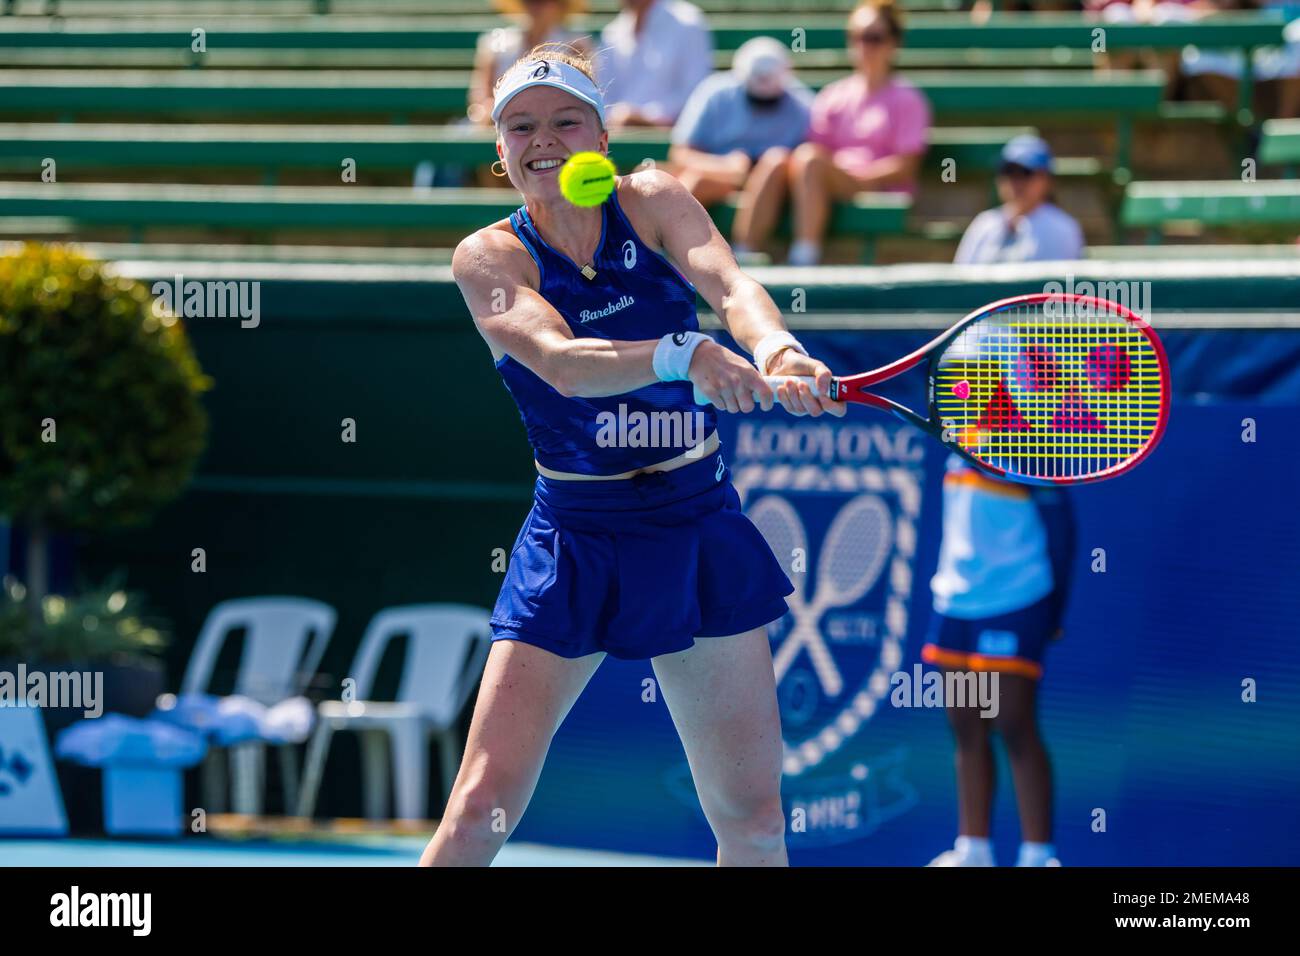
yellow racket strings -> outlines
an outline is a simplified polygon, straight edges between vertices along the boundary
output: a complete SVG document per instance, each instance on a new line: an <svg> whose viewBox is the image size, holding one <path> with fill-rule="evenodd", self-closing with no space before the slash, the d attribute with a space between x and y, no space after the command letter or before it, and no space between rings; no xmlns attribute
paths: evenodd
<svg viewBox="0 0 1300 956"><path fill-rule="evenodd" d="M981 461L1015 475L1038 478L1083 477L1109 469L1136 455L1152 437L1159 422L1164 386L1157 349L1139 327L1098 303L1056 300L1023 305L982 318L964 329L942 354L936 373L936 404L941 422L958 444Z"/></svg>

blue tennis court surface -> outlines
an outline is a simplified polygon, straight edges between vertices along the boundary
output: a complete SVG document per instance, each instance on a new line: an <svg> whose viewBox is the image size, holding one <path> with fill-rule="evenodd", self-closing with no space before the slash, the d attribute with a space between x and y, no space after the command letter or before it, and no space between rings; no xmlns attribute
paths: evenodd
<svg viewBox="0 0 1300 956"><path fill-rule="evenodd" d="M121 842L97 840L0 840L0 866L39 867L117 867L224 867L272 866L295 867L415 866L427 841L425 837L385 836L325 841L249 840L192 840L172 842ZM495 861L496 866L620 867L709 865L704 861L605 852L521 843L506 845Z"/></svg>

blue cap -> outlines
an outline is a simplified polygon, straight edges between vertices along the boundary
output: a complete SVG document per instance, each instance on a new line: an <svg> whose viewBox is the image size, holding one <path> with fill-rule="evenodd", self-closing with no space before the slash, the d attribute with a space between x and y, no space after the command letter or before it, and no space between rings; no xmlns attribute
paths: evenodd
<svg viewBox="0 0 1300 956"><path fill-rule="evenodd" d="M1052 173L1054 169L1054 159L1051 149L1042 138L1032 135L1021 135L1013 138L1003 148L1001 158L1003 164L1014 164L1031 170Z"/></svg>

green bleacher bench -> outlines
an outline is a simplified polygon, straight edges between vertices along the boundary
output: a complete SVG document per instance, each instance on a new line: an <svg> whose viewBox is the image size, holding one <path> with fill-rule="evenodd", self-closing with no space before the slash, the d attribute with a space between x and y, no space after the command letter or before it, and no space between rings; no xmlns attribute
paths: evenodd
<svg viewBox="0 0 1300 956"><path fill-rule="evenodd" d="M335 71L139 70L63 71L0 70L0 119L33 114L65 121L97 115L184 118L215 114L271 114L301 118L352 115L402 122L413 116L444 117L464 112L469 77L463 73L406 71L339 72ZM938 122L1005 121L1008 116L1097 121L1116 125L1118 144L1113 165L1119 178L1126 176L1135 118L1158 116L1165 87L1160 71L1117 71L1064 74L1058 71L910 71L906 77L928 97ZM834 71L803 71L799 75L815 89L845 74Z"/></svg>
<svg viewBox="0 0 1300 956"><path fill-rule="evenodd" d="M137 236L150 226L238 229L260 231L295 229L322 230L413 230L456 238L505 217L520 205L521 197L511 189L438 189L434 190L346 185L324 187L220 186L122 184L0 183L0 222L6 217L63 217L83 226L127 226ZM865 194L852 201L833 204L828 230L831 237L861 237L869 257L874 236L903 233L911 200L898 194ZM736 211L734 200L718 204L710 210L721 232L729 235ZM789 235L788 212L777 231Z"/></svg>
<svg viewBox="0 0 1300 956"><path fill-rule="evenodd" d="M0 115L37 113L62 119L93 113L131 114L140 116L212 114L370 114L382 118L394 118L413 113L448 115L465 111L467 80L466 74L417 72L245 71L108 70L92 71L52 71L0 70Z"/></svg>
<svg viewBox="0 0 1300 956"><path fill-rule="evenodd" d="M62 236L75 231L76 225L74 220L64 217L8 217L0 216L0 236L12 237L29 240L47 236Z"/></svg>
<svg viewBox="0 0 1300 956"><path fill-rule="evenodd" d="M356 263L386 265L449 265L453 257L454 247L396 247L388 244L368 246L185 242L90 242L75 242L79 250L90 257L103 260L138 259L213 262ZM0 241L0 256L14 252L22 243L15 241ZM19 235L8 227L10 221L0 217L0 234ZM76 227L65 222L60 232L65 234Z"/></svg>
<svg viewBox="0 0 1300 956"><path fill-rule="evenodd" d="M1156 241L1162 228L1174 223L1198 223L1210 226L1261 227L1282 227L1291 233L1300 234L1300 180L1261 180L1253 182L1228 181L1138 182L1130 184L1125 192L1120 219L1124 227L1147 227L1149 240Z"/></svg>
<svg viewBox="0 0 1300 956"><path fill-rule="evenodd" d="M1300 163L1300 118L1287 120L1268 120L1262 125L1261 138L1259 149L1259 162L1263 164L1294 166Z"/></svg>
<svg viewBox="0 0 1300 956"><path fill-rule="evenodd" d="M1085 251L1086 258L1098 260L1119 261L1213 261L1217 262L1233 260L1250 261L1265 259L1300 259L1300 244L1196 244L1180 244L1102 246L1089 246Z"/></svg>
<svg viewBox="0 0 1300 956"><path fill-rule="evenodd" d="M0 22L0 48L79 47L190 49L194 27L205 28L208 47L232 49L473 49L482 31L502 25L500 16L458 15L452 24L415 17L348 17L250 18L246 16L209 15L199 24L193 18L89 19L8 18ZM1279 12L1225 13L1183 23L1131 24L1102 23L1076 14L1000 14L977 26L963 13L919 14L908 18L906 45L914 49L1042 49L1058 47L1092 51L1098 29L1104 29L1106 51L1139 48L1175 49L1191 43L1204 48L1248 48L1281 44L1284 22ZM755 36L772 36L788 44L799 36L809 50L845 47L845 17L842 13L775 16L761 13L716 14L708 18L716 48L731 51ZM610 19L607 15L574 19L573 27L597 32Z"/></svg>
<svg viewBox="0 0 1300 956"><path fill-rule="evenodd" d="M201 54L185 49L132 49L68 47L6 50L3 64L9 68L45 69L135 69L168 68L250 69L404 69L468 71L473 65L475 51L468 49L306 49L284 50L210 48ZM1017 69L1092 70L1095 62L1090 51L1059 48L1037 50L965 49L901 49L896 62L901 69ZM801 70L832 69L847 71L852 65L849 51L839 48L804 51L796 59ZM735 50L715 50L714 68L730 69Z"/></svg>
<svg viewBox="0 0 1300 956"><path fill-rule="evenodd" d="M1167 101L1160 104L1158 111L1159 119L1163 122L1182 122L1186 121L1219 124L1228 119L1228 112L1222 104L1216 101Z"/></svg>
<svg viewBox="0 0 1300 956"><path fill-rule="evenodd" d="M276 16L318 13L444 16L483 13L484 0L2 0L0 11L33 15L57 13L68 17L104 14L108 10L119 16L188 14L196 11ZM785 13L798 10L820 13L836 11L847 14L860 0L694 0L694 4L707 13L779 11ZM900 7L910 11L956 11L962 9L963 0L901 0ZM589 0L588 6L592 13L612 17L619 9L619 0Z"/></svg>
<svg viewBox="0 0 1300 956"><path fill-rule="evenodd" d="M372 71L353 73L326 71L205 71L141 70L61 71L0 70L0 114L173 113L335 113L362 112L386 116L416 113L450 115L464 112L468 87L467 73L414 71ZM1117 116L1156 115L1163 93L1164 77L1159 71L1119 71L1065 75L1054 71L988 71L973 72L915 71L906 75L929 99L936 114L942 118L976 115L1005 119L1008 114ZM816 89L847 74L842 71L801 71L799 75Z"/></svg>
<svg viewBox="0 0 1300 956"><path fill-rule="evenodd" d="M0 163L4 168L36 177L45 158L54 158L58 168L100 169L130 167L251 167L269 171L291 168L339 168L346 157L356 161L359 170L410 168L423 161L460 165L486 164L495 158L495 133L482 127L424 126L350 126L171 124L145 125L91 124L0 124ZM990 173L1000 164L1002 146L1014 136L1034 131L1032 127L940 127L932 129L927 164L936 167L951 159L957 170ZM628 171L647 159L660 163L669 156L669 137L664 131L626 130L611 136L610 153L618 169ZM1103 164L1091 157L1058 158L1058 176L1087 177L1103 173Z"/></svg>

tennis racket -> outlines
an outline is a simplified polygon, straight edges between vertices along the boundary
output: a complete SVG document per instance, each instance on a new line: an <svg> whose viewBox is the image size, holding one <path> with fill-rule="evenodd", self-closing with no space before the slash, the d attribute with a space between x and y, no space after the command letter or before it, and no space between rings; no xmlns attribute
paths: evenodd
<svg viewBox="0 0 1300 956"><path fill-rule="evenodd" d="M995 477L1026 484L1066 485L1115 477L1132 469L1156 448L1169 416L1170 378L1164 347L1150 325L1122 305L1102 299L1062 293L1025 295L994 302L970 314L936 339L909 355L873 371L832 380L828 398L884 409L936 438L966 460ZM868 389L923 363L928 362L929 398L928 418ZM791 378L816 387L812 377L765 377L772 388Z"/></svg>

